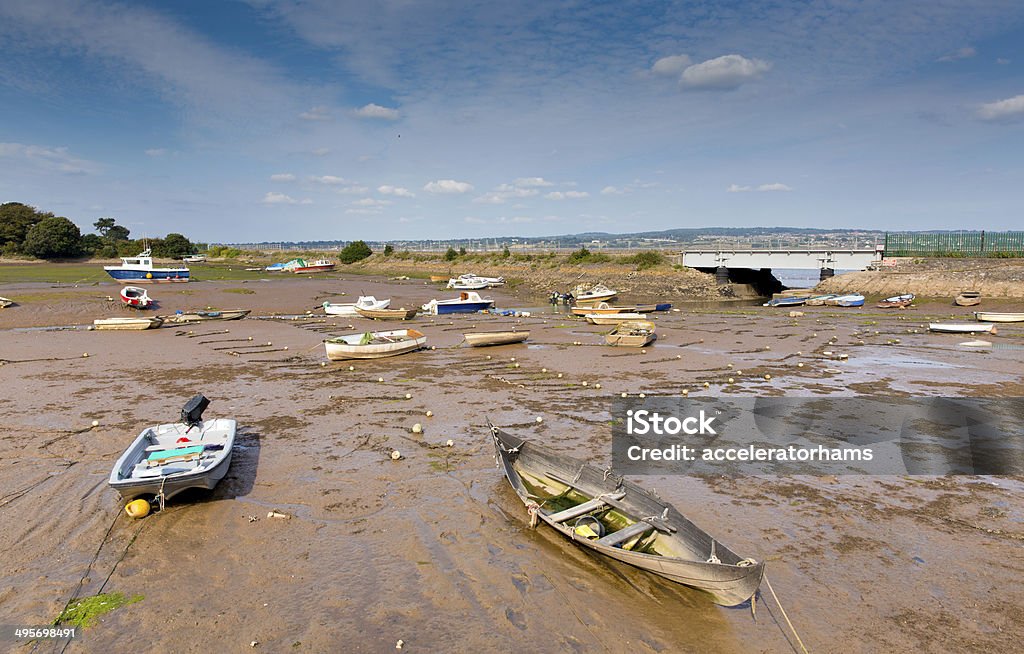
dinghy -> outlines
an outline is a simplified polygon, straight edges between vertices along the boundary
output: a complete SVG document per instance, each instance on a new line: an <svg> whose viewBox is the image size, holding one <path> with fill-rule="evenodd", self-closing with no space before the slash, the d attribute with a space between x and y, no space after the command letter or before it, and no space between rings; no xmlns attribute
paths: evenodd
<svg viewBox="0 0 1024 654"><path fill-rule="evenodd" d="M858 294L851 294L849 295L842 295L831 298L824 301L825 306L852 307L859 307L864 305L865 301L865 296Z"/></svg>
<svg viewBox="0 0 1024 654"><path fill-rule="evenodd" d="M810 298L809 296L786 296L782 297L776 297L763 304L762 306L769 307L782 307L797 306L805 304Z"/></svg>
<svg viewBox="0 0 1024 654"><path fill-rule="evenodd" d="M213 489L226 474L230 465L237 421L230 419L202 420L202 414L210 402L203 395L196 395L182 409L180 422L145 428L118 459L110 473L108 483L125 501L142 496L155 496L159 499L166 500L189 488Z"/></svg>
<svg viewBox="0 0 1024 654"><path fill-rule="evenodd" d="M610 314L627 313L631 312L636 313L638 309L634 306L614 306L610 305L605 302L601 302L594 306L574 306L571 310L574 315L583 316L590 314Z"/></svg>
<svg viewBox="0 0 1024 654"><path fill-rule="evenodd" d="M365 318L377 320L408 320L413 318L418 314L419 309L410 309L400 308L396 309L384 308L370 309L357 306L356 309L357 314Z"/></svg>
<svg viewBox="0 0 1024 654"><path fill-rule="evenodd" d="M1024 322L1024 312L974 312L975 319L980 322L998 322L1002 323L1019 322Z"/></svg>
<svg viewBox="0 0 1024 654"><path fill-rule="evenodd" d="M905 308L911 305L916 296L913 294L905 294L903 295L895 296L884 299L877 304L877 308Z"/></svg>
<svg viewBox="0 0 1024 654"><path fill-rule="evenodd" d="M529 338L530 331L491 331L489 332L470 332L464 333L464 337L468 345L472 347L504 345L524 342Z"/></svg>
<svg viewBox="0 0 1024 654"><path fill-rule="evenodd" d="M465 291L457 298L442 300L433 299L421 308L424 313L435 315L441 315L455 313L472 313L483 310L493 308L495 302L489 298L483 298L474 291Z"/></svg>
<svg viewBox="0 0 1024 654"><path fill-rule="evenodd" d="M971 334L978 333L984 333L997 334L996 325L988 323L929 323L929 330L933 332L946 333L967 333Z"/></svg>
<svg viewBox="0 0 1024 654"><path fill-rule="evenodd" d="M354 303L332 303L326 300L322 305L326 314L350 317L354 317L359 315L357 308L372 310L389 308L390 303L390 299L377 300L374 296L359 296L358 300Z"/></svg>
<svg viewBox="0 0 1024 654"><path fill-rule="evenodd" d="M247 316L252 310L234 309L236 310L195 310L177 311L174 315L163 317L166 322L179 323L208 321L213 320L222 320L224 321L241 319Z"/></svg>
<svg viewBox="0 0 1024 654"><path fill-rule="evenodd" d="M809 306L820 306L825 305L827 301L837 297L839 297L835 294L826 294L824 295L810 296L806 301L805 304Z"/></svg>
<svg viewBox="0 0 1024 654"><path fill-rule="evenodd" d="M599 325L617 325L623 322L632 321L641 321L647 318L646 314L631 312L611 314L586 314L584 317L588 323Z"/></svg>
<svg viewBox="0 0 1024 654"><path fill-rule="evenodd" d="M588 549L671 580L709 593L715 603L733 607L748 600L757 592L764 573L764 563L741 557L680 514L674 507L643 488L618 476L542 445L515 437L488 423L498 465L527 509L533 525L539 519L566 537Z"/></svg>
<svg viewBox="0 0 1024 654"><path fill-rule="evenodd" d="M12 300L4 297L0 297L0 308L6 308L16 303Z"/></svg>
<svg viewBox="0 0 1024 654"><path fill-rule="evenodd" d="M140 317L138 318L117 318L97 319L92 322L95 330L142 330L158 328L163 324L163 319L159 317Z"/></svg>
<svg viewBox="0 0 1024 654"><path fill-rule="evenodd" d="M627 321L620 324L604 337L607 345L633 347L644 347L657 339L654 323L647 321Z"/></svg>
<svg viewBox="0 0 1024 654"><path fill-rule="evenodd" d="M422 348L425 344L427 339L425 335L415 329L404 329L391 331L358 333L341 336L324 341L327 356L329 360L364 359L370 359L390 357L410 352Z"/></svg>
<svg viewBox="0 0 1024 654"><path fill-rule="evenodd" d="M672 303L657 303L653 304L637 304L634 310L639 313L660 312L669 311L672 307Z"/></svg>
<svg viewBox="0 0 1024 654"><path fill-rule="evenodd" d="M122 301L125 305L133 308L144 309L148 308L153 304L153 300L149 297L146 289L133 286L124 286L120 291L120 296Z"/></svg>
<svg viewBox="0 0 1024 654"><path fill-rule="evenodd" d="M617 291L610 289L602 284L598 284L585 291L574 294L575 303L579 306L593 305L599 302L613 299L617 295Z"/></svg>
<svg viewBox="0 0 1024 654"><path fill-rule="evenodd" d="M981 295L979 291L963 291L958 294L954 300L954 303L959 306L974 306L980 304L981 299Z"/></svg>

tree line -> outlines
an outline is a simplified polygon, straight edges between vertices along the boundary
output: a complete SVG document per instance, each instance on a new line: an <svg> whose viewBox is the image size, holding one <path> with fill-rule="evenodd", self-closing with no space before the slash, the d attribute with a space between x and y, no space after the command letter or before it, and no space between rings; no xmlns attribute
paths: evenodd
<svg viewBox="0 0 1024 654"><path fill-rule="evenodd" d="M107 258L136 255L148 247L156 257L179 258L196 253L199 248L182 234L171 233L162 238L131 239L129 228L117 224L115 218L105 217L99 218L93 225L97 233L82 234L78 226L68 219L18 202L0 203L0 255L7 257L14 256L29 256L42 259L76 258L85 256Z"/></svg>

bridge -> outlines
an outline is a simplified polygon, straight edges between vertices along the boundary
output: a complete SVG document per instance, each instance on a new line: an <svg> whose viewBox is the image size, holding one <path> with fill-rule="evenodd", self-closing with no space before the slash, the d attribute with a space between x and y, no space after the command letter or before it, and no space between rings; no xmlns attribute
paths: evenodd
<svg viewBox="0 0 1024 654"><path fill-rule="evenodd" d="M682 265L715 273L720 284L729 282L729 269L768 270L775 268L790 269L817 269L821 271L820 279L831 277L836 269L849 270L862 270L880 262L883 254L883 247L872 249L766 249L762 250L748 249L691 249L681 253Z"/></svg>

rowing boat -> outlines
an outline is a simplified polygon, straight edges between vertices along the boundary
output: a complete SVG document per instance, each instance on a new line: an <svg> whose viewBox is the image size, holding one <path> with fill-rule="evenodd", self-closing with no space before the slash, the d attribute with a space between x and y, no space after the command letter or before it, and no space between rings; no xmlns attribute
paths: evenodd
<svg viewBox="0 0 1024 654"><path fill-rule="evenodd" d="M634 312L625 312L627 313L607 314L586 314L584 317L588 323L599 325L617 325L623 322L630 321L646 320L646 314Z"/></svg>
<svg viewBox="0 0 1024 654"><path fill-rule="evenodd" d="M590 314L612 314L633 312L637 312L636 306L612 306L605 302L601 302L594 306L574 306L571 310L574 315L583 316Z"/></svg>
<svg viewBox="0 0 1024 654"><path fill-rule="evenodd" d="M4 297L0 297L0 308L6 308L16 303L14 301Z"/></svg>
<svg viewBox="0 0 1024 654"><path fill-rule="evenodd" d="M989 322L999 322L1003 323L1014 322L1024 322L1024 312L974 312L975 319L978 321Z"/></svg>
<svg viewBox="0 0 1024 654"><path fill-rule="evenodd" d="M672 303L655 303L651 304L638 304L635 308L636 312L640 313L669 311L672 307Z"/></svg>
<svg viewBox="0 0 1024 654"><path fill-rule="evenodd" d="M978 333L984 333L997 334L997 330L995 325L986 323L929 323L929 330L933 332L948 333L967 333L971 334Z"/></svg>
<svg viewBox="0 0 1024 654"><path fill-rule="evenodd" d="M341 336L324 341L326 353L329 360L361 359L370 359L390 357L413 351L422 348L425 344L427 339L425 335L415 329L403 329L390 331L358 333Z"/></svg>
<svg viewBox="0 0 1024 654"><path fill-rule="evenodd" d="M247 316L252 310L234 309L236 310L196 310L178 311L174 315L163 317L166 322L177 323L209 321L212 320L223 320L225 321L241 319Z"/></svg>
<svg viewBox="0 0 1024 654"><path fill-rule="evenodd" d="M120 291L120 297L123 303L129 307L143 309L149 308L153 304L153 300L148 295L147 290L139 287L131 286L124 286Z"/></svg>
<svg viewBox="0 0 1024 654"><path fill-rule="evenodd" d="M377 320L408 320L413 318L418 314L418 309L408 309L402 308L394 309L386 308L372 309L356 306L355 309L356 313L362 317Z"/></svg>
<svg viewBox="0 0 1024 654"><path fill-rule="evenodd" d="M858 294L852 294L848 295L842 295L824 300L824 304L828 306L849 307L859 307L864 305L865 301L865 296Z"/></svg>
<svg viewBox="0 0 1024 654"><path fill-rule="evenodd" d="M645 489L618 476L542 445L515 437L488 423L499 466L528 511L534 524L538 519L581 546L662 577L709 593L715 603L733 607L748 600L757 592L764 573L764 564L748 558L742 558L682 515L672 506Z"/></svg>
<svg viewBox="0 0 1024 654"><path fill-rule="evenodd" d="M144 330L160 327L163 323L163 319L159 317L147 317L129 318L117 318L97 319L93 321L94 329L99 330Z"/></svg>
<svg viewBox="0 0 1024 654"><path fill-rule="evenodd" d="M529 338L530 331L491 331L489 332L470 332L464 333L464 337L468 345L473 347L501 345L511 344L524 342Z"/></svg>
<svg viewBox="0 0 1024 654"><path fill-rule="evenodd" d="M657 339L654 322L639 320L637 321L629 321L621 323L605 336L605 343L612 346L643 347Z"/></svg>
<svg viewBox="0 0 1024 654"><path fill-rule="evenodd" d="M954 303L959 306L974 306L980 304L981 300L981 295L979 291L963 291L958 294L954 300Z"/></svg>
<svg viewBox="0 0 1024 654"><path fill-rule="evenodd" d="M374 296L359 296L358 300L354 303L332 303L326 300L322 305L326 314L348 317L354 317L359 315L357 308L370 309L385 309L389 307L390 303L390 298L381 300L377 300Z"/></svg>
<svg viewBox="0 0 1024 654"><path fill-rule="evenodd" d="M905 308L911 305L916 296L913 294L905 294L903 295L895 296L884 299L877 304L877 308Z"/></svg>

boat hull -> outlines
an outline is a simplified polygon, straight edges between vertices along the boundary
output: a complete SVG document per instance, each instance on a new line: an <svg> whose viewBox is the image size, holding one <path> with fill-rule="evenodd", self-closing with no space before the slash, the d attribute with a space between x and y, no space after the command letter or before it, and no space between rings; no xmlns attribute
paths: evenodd
<svg viewBox="0 0 1024 654"><path fill-rule="evenodd" d="M980 322L998 322L1003 323L1020 322L1024 322L1024 313L1002 312L974 312L975 319Z"/></svg>
<svg viewBox="0 0 1024 654"><path fill-rule="evenodd" d="M94 320L93 327L97 330L142 330L158 328L163 324L163 319L158 317L150 318L118 318L100 319Z"/></svg>
<svg viewBox="0 0 1024 654"><path fill-rule="evenodd" d="M252 310L225 310L221 311L189 311L178 313L172 316L164 317L164 321L173 323L196 322L215 320L221 320L225 321L242 319L249 314Z"/></svg>
<svg viewBox="0 0 1024 654"><path fill-rule="evenodd" d="M992 324L980 323L929 323L929 330L933 332L944 333L965 333L969 334L980 333L987 333L996 334L997 330L996 326Z"/></svg>
<svg viewBox="0 0 1024 654"><path fill-rule="evenodd" d="M607 314L586 314L584 317L588 323L599 325L617 325L623 322L641 320L646 320L647 316L645 314L629 312L631 313Z"/></svg>
<svg viewBox="0 0 1024 654"><path fill-rule="evenodd" d="M405 308L393 309L384 308L376 309L366 309L362 307L355 307L356 315L366 318L376 320L409 320L414 318L418 314L418 309L403 309Z"/></svg>
<svg viewBox="0 0 1024 654"><path fill-rule="evenodd" d="M190 279L190 271L187 269L164 269L142 270L131 270L118 268L104 267L104 270L113 278L122 282L145 283L174 282L188 282Z"/></svg>
<svg viewBox="0 0 1024 654"><path fill-rule="evenodd" d="M577 544L616 560L671 580L709 593L717 604L735 606L748 600L756 593L764 573L764 563L742 558L684 517L673 507L642 488L620 477L538 444L514 437L489 424L498 463L520 500L546 524ZM583 498L618 498L608 508L638 523L645 521L664 543L666 551L687 552L688 556L641 552L606 544L580 536L567 520L559 520L552 509L538 508L537 488L527 485L527 476L536 482L550 484L550 493L574 493Z"/></svg>
<svg viewBox="0 0 1024 654"><path fill-rule="evenodd" d="M530 331L513 332L504 331L502 332L472 332L464 333L464 337L468 345L472 347L491 346L519 343L526 341L529 337Z"/></svg>
<svg viewBox="0 0 1024 654"><path fill-rule="evenodd" d="M425 346L428 337L415 330L399 330L388 332L379 332L372 334L376 338L402 338L406 340L397 340L392 342L374 343L363 345L359 344L359 340L364 334L354 334L324 341L326 353L329 360L371 359L384 358L400 355L420 349Z"/></svg>
<svg viewBox="0 0 1024 654"><path fill-rule="evenodd" d="M482 302L478 302L451 304L438 304L436 314L440 315L460 313L473 313L493 307L493 302L487 301Z"/></svg>

